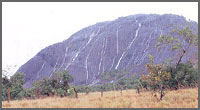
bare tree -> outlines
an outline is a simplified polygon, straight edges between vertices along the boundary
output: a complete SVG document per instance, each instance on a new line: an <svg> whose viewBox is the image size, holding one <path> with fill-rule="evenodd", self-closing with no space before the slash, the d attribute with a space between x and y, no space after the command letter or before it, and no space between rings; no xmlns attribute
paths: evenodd
<svg viewBox="0 0 200 110"><path fill-rule="evenodd" d="M89 90L88 89L90 88L86 87L86 94L89 94Z"/></svg>
<svg viewBox="0 0 200 110"><path fill-rule="evenodd" d="M103 97L103 87L101 85L101 97Z"/></svg>
<svg viewBox="0 0 200 110"><path fill-rule="evenodd" d="M75 97L78 98L78 94L76 89L74 87Z"/></svg>
<svg viewBox="0 0 200 110"><path fill-rule="evenodd" d="M121 91L120 92L122 97L122 93L123 87L124 86L120 85L120 89Z"/></svg>

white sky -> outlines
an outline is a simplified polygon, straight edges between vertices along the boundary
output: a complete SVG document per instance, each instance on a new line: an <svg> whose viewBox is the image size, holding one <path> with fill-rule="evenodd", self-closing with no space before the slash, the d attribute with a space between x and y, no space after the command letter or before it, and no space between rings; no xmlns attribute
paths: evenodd
<svg viewBox="0 0 200 110"><path fill-rule="evenodd" d="M198 21L198 2L140 2L91 2L81 2L77 3L73 2L3 2L2 5L2 66L3 70L7 65L17 65L13 72L17 70L21 65L25 63L31 58L37 54L40 50L52 44L63 41L69 37L74 33L87 26L100 22L117 19L118 17L131 15L138 14L173 14L182 15L191 20Z"/></svg>

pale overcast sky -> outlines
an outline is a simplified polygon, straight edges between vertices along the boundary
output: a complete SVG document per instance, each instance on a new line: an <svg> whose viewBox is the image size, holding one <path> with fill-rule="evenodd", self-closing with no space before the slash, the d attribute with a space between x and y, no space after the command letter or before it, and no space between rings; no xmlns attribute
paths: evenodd
<svg viewBox="0 0 200 110"><path fill-rule="evenodd" d="M17 70L21 65L25 63L34 56L42 49L50 45L55 43L60 42L68 38L74 33L87 26L100 22L117 19L118 17L131 15L138 14L171 14L182 15L191 20L198 21L198 2L149 2L100 2L101 3L96 2L92 3L88 2L84 3L62 2L3 2L2 5L2 68L5 68L6 65L18 65L13 72Z"/></svg>

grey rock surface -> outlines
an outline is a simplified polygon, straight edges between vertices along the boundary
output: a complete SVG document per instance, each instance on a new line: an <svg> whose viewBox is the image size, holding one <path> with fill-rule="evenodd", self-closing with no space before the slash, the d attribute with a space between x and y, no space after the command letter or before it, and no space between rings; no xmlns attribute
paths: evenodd
<svg viewBox="0 0 200 110"><path fill-rule="evenodd" d="M79 31L74 34L68 39L58 43L54 44L43 49L26 63L19 68L17 72L22 72L26 74L25 83L24 87L31 87L33 82L33 81L41 79L45 77L52 78L53 71L57 70L61 71L64 70L68 70L69 72L74 78L73 84L77 85L81 84L92 85L100 82L99 75L107 71L116 70L130 69L130 73L136 73L139 75L143 72L145 68L145 64L149 61L148 54L152 54L154 57L155 63L161 63L167 59L171 57L175 56L175 52L171 52L170 47L168 47L159 51L156 50L155 46L157 38L164 34L168 34L170 31L178 26L185 26L190 25L193 27L193 31L196 35L198 32L198 24L192 21L188 21L182 16L173 15L169 14L162 15L150 14L139 14L125 17L121 17L113 21L102 22L85 28ZM198 54L198 48L193 46L183 59L183 61L189 60L193 54Z"/></svg>

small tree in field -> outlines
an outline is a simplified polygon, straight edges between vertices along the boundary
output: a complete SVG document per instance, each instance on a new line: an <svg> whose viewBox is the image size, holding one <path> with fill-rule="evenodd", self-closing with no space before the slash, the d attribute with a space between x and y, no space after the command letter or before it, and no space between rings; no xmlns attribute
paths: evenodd
<svg viewBox="0 0 200 110"><path fill-rule="evenodd" d="M156 92L156 90L159 90L160 94L160 99L161 101L164 95L165 95L164 90L166 90L167 82L168 81L169 81L171 76L170 72L165 71L162 66L163 65L156 64L158 65L154 65L153 62L153 56L149 55L150 60L152 64L148 63L146 65L148 72L149 72L147 76L143 76L142 79L147 80L148 84L149 84L150 88L153 92Z"/></svg>

